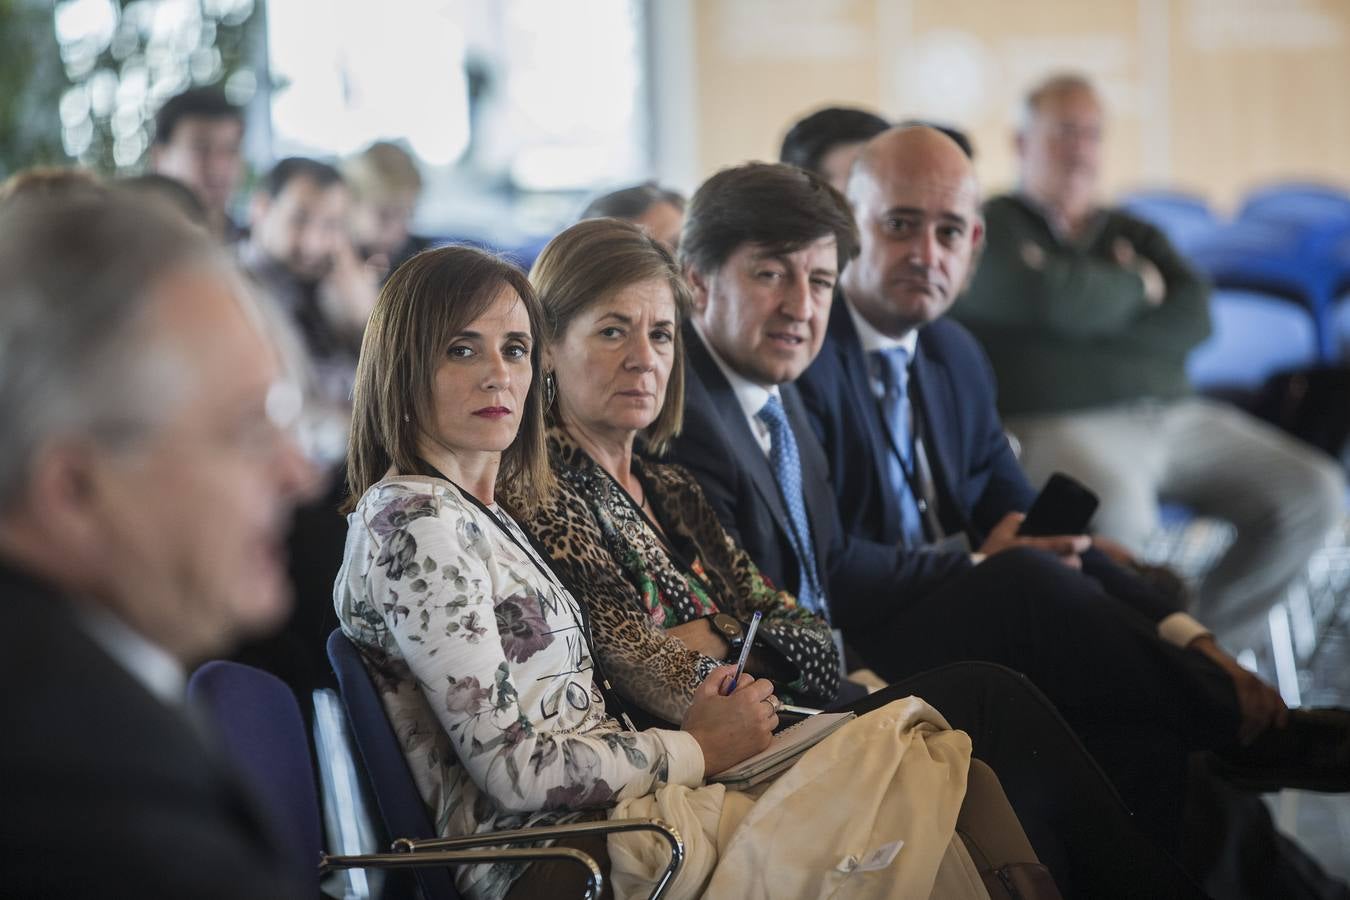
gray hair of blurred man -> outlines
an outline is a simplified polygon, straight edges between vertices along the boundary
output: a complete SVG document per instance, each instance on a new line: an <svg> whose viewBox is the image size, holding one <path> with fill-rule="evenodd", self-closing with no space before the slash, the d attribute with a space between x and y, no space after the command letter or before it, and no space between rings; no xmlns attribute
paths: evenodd
<svg viewBox="0 0 1350 900"><path fill-rule="evenodd" d="M146 200L117 192L105 197L37 198L12 202L0 212L0 423L0 515L7 513L19 497L36 453L49 441L66 437L82 438L113 452L129 447L172 412L186 358L165 341L151 342L145 320L151 285L161 275L189 264L219 264L223 273L232 269L207 236Z"/></svg>
<svg viewBox="0 0 1350 900"><path fill-rule="evenodd" d="M1017 132L1025 132L1040 111L1041 105L1048 99L1069 93L1085 92L1099 98L1097 90L1086 76L1073 72L1060 72L1051 75L1038 82L1026 93L1020 106L1017 124Z"/></svg>

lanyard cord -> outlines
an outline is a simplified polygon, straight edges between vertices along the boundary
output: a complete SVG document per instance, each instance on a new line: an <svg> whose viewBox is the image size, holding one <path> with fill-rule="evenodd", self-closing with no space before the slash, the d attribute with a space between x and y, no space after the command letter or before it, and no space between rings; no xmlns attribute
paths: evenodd
<svg viewBox="0 0 1350 900"><path fill-rule="evenodd" d="M894 434L888 423L883 398L874 395L876 406L883 428L888 448L898 464L904 479L909 488L920 515L920 522L929 541L937 541L943 532L935 510L929 500L925 485L918 475L918 451L922 443L922 435L925 430L917 405L911 397L909 406L912 420L910 453L912 464L907 464L901 449L896 443Z"/></svg>
<svg viewBox="0 0 1350 900"><path fill-rule="evenodd" d="M419 457L414 459L419 469L418 474L443 480L455 487L461 495L486 515L501 532L525 555L550 584L565 591L574 601L580 616L578 625L590 655L596 682L599 687L606 706L617 710L617 717L628 730L637 731L624 702L613 687L605 673L599 656L595 649L588 609L585 602L565 588L554 573L541 561L548 556L535 542L531 535L525 534L532 548L526 548L504 521L478 498L447 477L426 461Z"/></svg>

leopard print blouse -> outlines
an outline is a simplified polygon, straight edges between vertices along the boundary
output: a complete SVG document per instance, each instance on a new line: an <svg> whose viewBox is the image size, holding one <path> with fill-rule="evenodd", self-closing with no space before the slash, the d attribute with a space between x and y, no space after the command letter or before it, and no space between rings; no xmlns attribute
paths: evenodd
<svg viewBox="0 0 1350 900"><path fill-rule="evenodd" d="M775 687L788 702L829 704L838 690L839 660L828 624L817 614L798 606L792 594L776 589L725 531L694 478L682 468L658 463L636 454L632 463L669 543L651 525L621 487L559 426L549 431L549 452L560 486L554 497L522 523L553 560L555 571L572 592L586 603L592 616L595 649L618 690L644 710L668 722L680 723L698 685L720 661L704 657L663 630L720 610L747 622L756 609L764 613L757 641L775 649L792 674Z"/></svg>

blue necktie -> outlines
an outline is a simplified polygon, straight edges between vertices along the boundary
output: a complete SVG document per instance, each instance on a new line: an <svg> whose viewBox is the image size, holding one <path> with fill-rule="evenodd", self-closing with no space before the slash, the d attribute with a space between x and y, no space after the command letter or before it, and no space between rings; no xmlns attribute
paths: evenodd
<svg viewBox="0 0 1350 900"><path fill-rule="evenodd" d="M890 434L891 444L886 454L888 474L892 487L900 501L901 526L905 546L916 547L925 543L921 514L909 482L905 475L905 467L914 472L913 443L911 432L911 410L908 392L908 351L903 347L893 347L887 350L872 351L870 355L878 378L884 388L881 404L886 426Z"/></svg>
<svg viewBox="0 0 1350 900"><path fill-rule="evenodd" d="M828 611L819 578L809 522L804 503L801 465L796 441L779 398L772 395L756 416L767 428L771 436L770 462L786 508L791 526L790 537L799 562L800 582L797 598L800 605L828 618Z"/></svg>

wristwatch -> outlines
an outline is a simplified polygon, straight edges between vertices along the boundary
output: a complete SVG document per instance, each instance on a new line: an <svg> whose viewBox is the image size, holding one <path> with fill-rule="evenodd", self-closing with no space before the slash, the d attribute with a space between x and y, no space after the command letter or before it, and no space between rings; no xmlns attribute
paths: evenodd
<svg viewBox="0 0 1350 900"><path fill-rule="evenodd" d="M713 631L727 641L729 648L729 656L734 656L740 653L744 640L745 634L743 624L733 616L718 612L705 617Z"/></svg>

